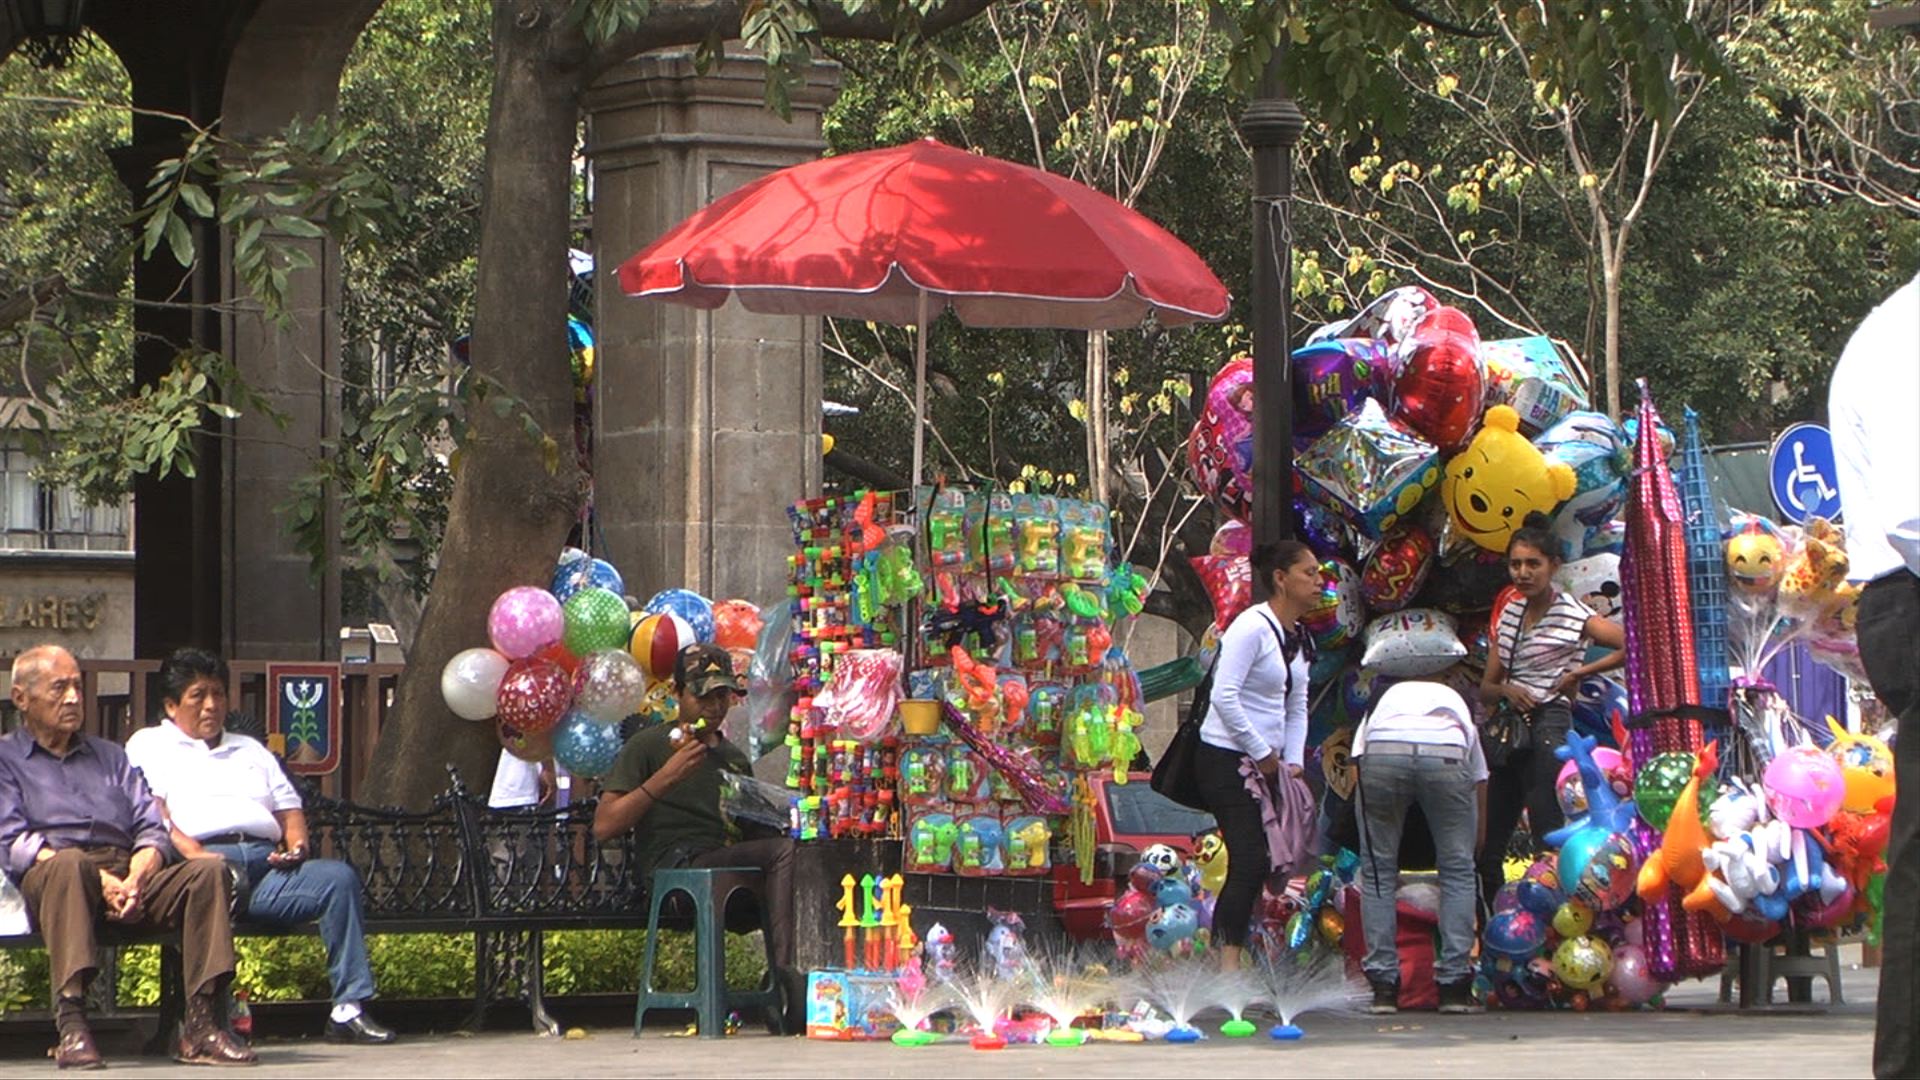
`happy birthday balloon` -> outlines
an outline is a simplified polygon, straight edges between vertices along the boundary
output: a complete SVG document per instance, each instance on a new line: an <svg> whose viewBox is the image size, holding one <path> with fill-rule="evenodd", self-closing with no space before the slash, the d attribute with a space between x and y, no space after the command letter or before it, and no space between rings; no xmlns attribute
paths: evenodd
<svg viewBox="0 0 1920 1080"><path fill-rule="evenodd" d="M510 660L517 660L531 655L544 646L560 640L564 631L564 620L561 606L551 593L534 587L524 586L507 590L499 596L491 607L488 618L489 637L495 650Z"/></svg>
<svg viewBox="0 0 1920 1080"><path fill-rule="evenodd" d="M1385 537L1366 562L1361 575L1361 592L1368 609L1381 613L1396 611L1410 604L1426 581L1434 563L1435 551L1431 535L1419 524L1409 524Z"/></svg>
<svg viewBox="0 0 1920 1080"><path fill-rule="evenodd" d="M1385 343L1369 338L1343 338L1312 343L1293 352L1294 429L1295 437L1311 440L1342 419L1373 393L1387 359L1387 349Z"/></svg>
<svg viewBox="0 0 1920 1080"><path fill-rule="evenodd" d="M1391 414L1411 427L1445 452L1452 453L1465 447L1479 419L1485 395L1485 370L1479 355L1479 337L1470 318L1456 308L1440 307L1426 314L1414 328L1412 335L1397 347L1398 371L1393 385Z"/></svg>

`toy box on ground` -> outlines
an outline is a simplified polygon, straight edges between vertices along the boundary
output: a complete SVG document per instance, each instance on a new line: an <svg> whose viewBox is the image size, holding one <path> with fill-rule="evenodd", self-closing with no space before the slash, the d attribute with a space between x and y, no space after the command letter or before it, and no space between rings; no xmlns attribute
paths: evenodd
<svg viewBox="0 0 1920 1080"><path fill-rule="evenodd" d="M894 980L886 974L829 969L810 972L806 1003L806 1033L809 1038L851 1041L887 1039L900 1027L887 1003Z"/></svg>

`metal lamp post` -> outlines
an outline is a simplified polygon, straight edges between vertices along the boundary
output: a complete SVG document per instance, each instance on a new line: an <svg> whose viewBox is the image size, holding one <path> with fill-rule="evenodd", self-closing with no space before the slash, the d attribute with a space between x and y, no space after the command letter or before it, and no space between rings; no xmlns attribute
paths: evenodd
<svg viewBox="0 0 1920 1080"><path fill-rule="evenodd" d="M6 0L6 9L13 26L22 38L21 51L34 63L45 70L63 67L73 56L83 28L86 0Z"/></svg>

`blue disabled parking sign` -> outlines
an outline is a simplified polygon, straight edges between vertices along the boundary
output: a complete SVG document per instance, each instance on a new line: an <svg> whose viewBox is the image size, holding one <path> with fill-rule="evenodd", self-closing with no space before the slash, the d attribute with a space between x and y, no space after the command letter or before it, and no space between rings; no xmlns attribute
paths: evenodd
<svg viewBox="0 0 1920 1080"><path fill-rule="evenodd" d="M1814 515L1832 520L1839 517L1841 509L1834 450L1830 432L1819 424L1800 423L1788 428L1774 441L1769 458L1770 485L1773 498L1785 518L1802 524Z"/></svg>

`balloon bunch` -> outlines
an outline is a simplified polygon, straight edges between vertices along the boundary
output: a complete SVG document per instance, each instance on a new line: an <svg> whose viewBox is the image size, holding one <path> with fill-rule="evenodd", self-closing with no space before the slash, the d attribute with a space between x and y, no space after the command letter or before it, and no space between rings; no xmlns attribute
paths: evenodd
<svg viewBox="0 0 1920 1080"><path fill-rule="evenodd" d="M1505 884L1494 898L1493 911L1483 931L1480 978L1485 1001L1504 1009L1531 1009L1558 1007L1585 1010L1594 1006L1618 1010L1654 1003L1667 986L1653 976L1646 951L1643 920L1636 918L1631 903L1612 904L1605 890L1596 890L1595 865L1615 870L1622 853L1617 845L1605 844L1598 850L1582 845L1572 861L1583 877L1568 886L1554 860L1543 858L1530 865L1519 880ZM1563 849L1559 865L1570 861Z"/></svg>
<svg viewBox="0 0 1920 1080"><path fill-rule="evenodd" d="M1503 557L1507 539L1532 510L1550 515L1578 595L1598 610L1617 613L1620 595L1618 564L1631 442L1619 423L1587 409L1586 375L1544 336L1484 343L1468 315L1411 286L1389 290L1352 319L1320 328L1293 356L1296 461L1294 512L1300 534L1322 558L1323 603L1305 619L1316 646L1315 683L1326 683L1353 664L1399 677L1432 677L1464 658L1458 627L1477 628L1506 578ZM1226 517L1207 553L1191 560L1213 602L1216 628L1223 628L1252 601L1246 521L1252 492L1252 369L1242 356L1215 374L1188 443L1189 475ZM1346 695L1328 695L1323 708L1334 721Z"/></svg>
<svg viewBox="0 0 1920 1080"><path fill-rule="evenodd" d="M1817 659L1852 679L1864 682L1855 632L1859 586L1846 580L1849 564L1842 532L1822 518L1811 518L1805 526L1779 525L1764 517L1736 513L1725 536L1725 565L1729 590L1729 632L1735 660L1751 674L1758 672L1793 641L1805 640Z"/></svg>
<svg viewBox="0 0 1920 1080"><path fill-rule="evenodd" d="M1114 903L1108 920L1119 959L1136 964L1147 958L1148 950L1185 957L1206 949L1209 938L1216 892L1225 875L1226 853L1216 833L1202 839L1200 853L1191 861L1166 844L1149 846L1128 875L1127 886Z"/></svg>
<svg viewBox="0 0 1920 1080"><path fill-rule="evenodd" d="M671 720L673 699L666 683L680 646L715 639L714 605L690 591L677 589L659 592L641 612L631 613L623 596L624 582L612 564L570 547L560 555L549 588L522 586L504 591L489 609L487 628L490 646L459 651L443 668L440 688L449 709L464 720L493 721L504 749L530 762L552 758L574 775L596 779L610 769L622 744L621 723L632 715ZM730 629L737 631L750 604L730 600Z"/></svg>
<svg viewBox="0 0 1920 1080"><path fill-rule="evenodd" d="M1286 957L1303 960L1317 947L1338 947L1346 931L1345 912L1359 865L1359 855L1344 848L1336 854L1320 856L1320 865L1307 875L1290 879L1277 893L1272 885L1263 893L1255 920L1256 936L1268 961L1277 963Z"/></svg>

